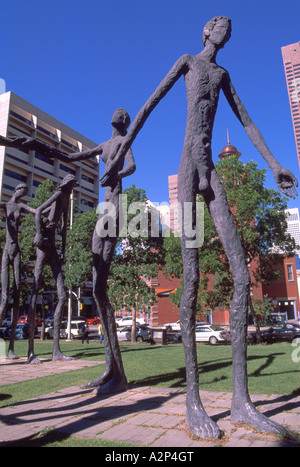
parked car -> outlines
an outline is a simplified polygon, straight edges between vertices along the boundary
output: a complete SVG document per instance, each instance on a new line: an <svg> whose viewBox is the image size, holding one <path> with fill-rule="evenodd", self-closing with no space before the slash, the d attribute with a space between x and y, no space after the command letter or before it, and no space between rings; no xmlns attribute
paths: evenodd
<svg viewBox="0 0 300 467"><path fill-rule="evenodd" d="M86 322L85 320L79 320L81 319L77 320L71 321L71 339L77 338L81 338L82 336L82 329ZM68 336L68 331L67 327L68 323L67 321L63 321L61 325L61 334L60 334L62 338L67 338Z"/></svg>
<svg viewBox="0 0 300 467"><path fill-rule="evenodd" d="M83 325L87 324L86 323L85 320L73 320L75 321L71 321L71 339L78 338L82 336L82 332L81 332ZM62 338L66 339L68 336L68 331L67 327L68 323L67 321L63 321L61 325L60 332L60 338ZM51 324L51 326L45 328L45 339L53 339L54 328Z"/></svg>
<svg viewBox="0 0 300 467"><path fill-rule="evenodd" d="M132 316L127 316L129 317L124 317L120 319L116 320L116 323L117 327L130 326L132 326L133 319ZM144 325L145 323L144 319L140 318L136 318L136 323L140 325Z"/></svg>
<svg viewBox="0 0 300 467"><path fill-rule="evenodd" d="M221 342L224 343L227 341L227 334L225 330L219 326L213 325L203 325L196 327L195 331L196 337L196 342L208 342L212 345L214 345ZM182 342L182 333L177 333L174 338L174 342Z"/></svg>
<svg viewBox="0 0 300 467"><path fill-rule="evenodd" d="M179 331L181 330L180 321L179 319L178 321L171 323L167 323L162 327L164 328L168 331Z"/></svg>
<svg viewBox="0 0 300 467"><path fill-rule="evenodd" d="M5 318L2 322L2 326L5 327L10 327L12 323L10 318Z"/></svg>
<svg viewBox="0 0 300 467"><path fill-rule="evenodd" d="M101 322L99 317L95 317L91 318L88 318L87 320L87 324L90 325L96 325L101 323L99 322Z"/></svg>
<svg viewBox="0 0 300 467"><path fill-rule="evenodd" d="M283 324L278 324L271 327L261 333L261 337L263 342L269 343L278 342L295 342L300 343L300 326L295 324L289 323L281 323Z"/></svg>
<svg viewBox="0 0 300 467"><path fill-rule="evenodd" d="M45 327L45 339L53 339L54 328L53 325L52 325ZM60 329L60 338L64 338L68 337L66 335L65 329Z"/></svg>
<svg viewBox="0 0 300 467"><path fill-rule="evenodd" d="M50 316L47 316L45 319L45 327L48 327L53 326L54 322L54 318Z"/></svg>
<svg viewBox="0 0 300 467"><path fill-rule="evenodd" d="M137 325L136 330L136 338L137 342L150 341L152 337L151 338L151 333L150 329L146 326L141 325ZM118 340L123 341L130 341L131 339L131 332L132 328L131 326L127 326L125 327L117 330L117 332Z"/></svg>
<svg viewBox="0 0 300 467"><path fill-rule="evenodd" d="M28 323L28 315L23 315L22 317L21 315L18 321L19 324L23 324ZM37 326L41 326L42 324L42 319L40 317L36 316L35 319L35 323Z"/></svg>

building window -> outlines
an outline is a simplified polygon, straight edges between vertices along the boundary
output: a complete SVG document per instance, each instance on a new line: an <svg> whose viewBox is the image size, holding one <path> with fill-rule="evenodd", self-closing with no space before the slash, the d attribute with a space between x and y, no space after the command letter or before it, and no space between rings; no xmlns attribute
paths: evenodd
<svg viewBox="0 0 300 467"><path fill-rule="evenodd" d="M76 171L67 166L63 165L65 164L60 164L60 169L71 174L75 176L76 175Z"/></svg>
<svg viewBox="0 0 300 467"><path fill-rule="evenodd" d="M44 162L53 166L54 165L54 161L51 159L47 158L47 157L40 154L39 153L35 153L35 155L36 159L40 160Z"/></svg>
<svg viewBox="0 0 300 467"><path fill-rule="evenodd" d="M292 264L287 264L288 282L289 281L294 281L293 268Z"/></svg>
<svg viewBox="0 0 300 467"><path fill-rule="evenodd" d="M5 174L5 175L11 178L13 178L19 181L26 183L27 179L27 177L19 173L11 171L12 170L7 169L6 168L4 172Z"/></svg>

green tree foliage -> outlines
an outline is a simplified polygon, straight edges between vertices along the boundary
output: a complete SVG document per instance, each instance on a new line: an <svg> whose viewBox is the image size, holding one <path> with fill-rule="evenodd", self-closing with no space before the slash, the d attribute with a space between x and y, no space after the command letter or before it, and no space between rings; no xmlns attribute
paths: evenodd
<svg viewBox="0 0 300 467"><path fill-rule="evenodd" d="M124 308L132 312L133 322L131 337L133 343L136 343L135 324L137 310L146 311L156 302L155 290L148 285L147 280L156 276L159 264L161 260L161 253L159 247L159 238L151 238L150 233L150 227L151 211L147 208L146 203L147 199L145 191L133 185L122 193L127 195L127 208L129 209L128 220L128 226L136 221L136 226L137 230L142 229L138 219L141 212L132 212L133 203L142 203L141 210L147 213L148 223L149 229L146 234L141 230L138 236L129 235L125 238L119 240L118 246L111 266L108 292L111 302L117 310Z"/></svg>
<svg viewBox="0 0 300 467"><path fill-rule="evenodd" d="M92 281L92 239L94 230L98 216L95 209L92 211L86 211L75 216L72 228L68 230L67 237L65 275L65 284L70 290L73 287L82 287L84 283Z"/></svg>

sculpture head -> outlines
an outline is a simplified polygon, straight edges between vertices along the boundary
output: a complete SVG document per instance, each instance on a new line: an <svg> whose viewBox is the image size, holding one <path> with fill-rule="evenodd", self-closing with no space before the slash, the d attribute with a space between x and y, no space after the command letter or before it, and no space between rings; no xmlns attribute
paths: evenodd
<svg viewBox="0 0 300 467"><path fill-rule="evenodd" d="M112 125L113 126L123 130L124 131L126 131L129 126L131 121L129 115L126 110L122 108L117 108L119 109L116 109L112 117L111 123Z"/></svg>
<svg viewBox="0 0 300 467"><path fill-rule="evenodd" d="M75 176L71 174L67 174L69 175L65 176L60 185L58 189L65 188L63 189L67 189L71 191L77 184L77 180Z"/></svg>
<svg viewBox="0 0 300 467"><path fill-rule="evenodd" d="M231 37L231 20L224 16L217 16L208 21L204 28L203 33L202 41L205 47L208 40L214 44L219 48L222 48Z"/></svg>
<svg viewBox="0 0 300 467"><path fill-rule="evenodd" d="M17 200L18 199L26 195L28 191L28 188L26 184L20 184L16 186L14 190L14 196Z"/></svg>

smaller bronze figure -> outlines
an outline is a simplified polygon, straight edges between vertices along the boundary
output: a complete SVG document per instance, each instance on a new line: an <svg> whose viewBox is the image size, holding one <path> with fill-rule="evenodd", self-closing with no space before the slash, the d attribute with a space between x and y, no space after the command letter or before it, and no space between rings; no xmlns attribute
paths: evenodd
<svg viewBox="0 0 300 467"><path fill-rule="evenodd" d="M110 203L114 208L114 234L100 235L96 225L93 237L92 249L93 253L93 295L100 315L103 330L106 360L106 367L104 373L97 379L89 383L85 387L96 388L96 392L100 394L123 391L127 389L127 381L124 370L118 341L117 337L114 310L109 300L107 292L107 283L109 275L110 266L117 241L118 235L122 228L120 224L120 215L119 196L122 192L122 179L134 173L136 167L132 152L129 147L123 157L119 159L113 170L109 170L120 147L126 135L130 122L130 117L125 109L120 108L115 110L111 120L112 130L112 135L109 140L92 149L68 155L38 140L30 138L20 138L12 140L0 139L0 145L10 145L16 147L24 147L36 151L50 158L55 158L67 162L88 159L100 154L105 165L105 174L109 173L102 186L105 186L104 209L99 212L98 227L107 215L105 207ZM31 351L30 359L34 362L35 358ZM38 209L46 209L45 204Z"/></svg>
<svg viewBox="0 0 300 467"><path fill-rule="evenodd" d="M12 265L14 278L13 293L13 308L11 330L9 347L8 352L8 358L13 359L18 358L14 351L15 333L19 315L20 290L21 282L21 256L20 247L18 241L18 235L22 212L27 211L35 214L35 210L23 203L18 201L27 194L28 188L25 184L20 184L15 187L13 195L8 202L0 202L0 209L5 210L6 220L6 241L2 257L1 280L2 288L2 292L0 310L0 324L2 322L8 307L9 293L9 271L10 265Z"/></svg>
<svg viewBox="0 0 300 467"><path fill-rule="evenodd" d="M72 358L62 354L59 344L60 330L63 308L66 301L66 294L62 269L62 263L64 258L66 242L67 220L69 201L70 195L77 182L73 175L67 175L63 180L54 194L36 210L35 219L37 232L33 243L37 246L37 256L34 274L34 280L28 313L29 335L28 363L40 363L40 361L34 354L34 338L35 316L37 299L41 284L43 269L47 261L51 267L53 275L56 282L58 301L54 315L54 324L53 347L52 360L71 360ZM55 241L55 235L58 222L62 217L62 226L61 230L62 242L61 252L59 255ZM42 217L42 214L47 214L47 217Z"/></svg>

